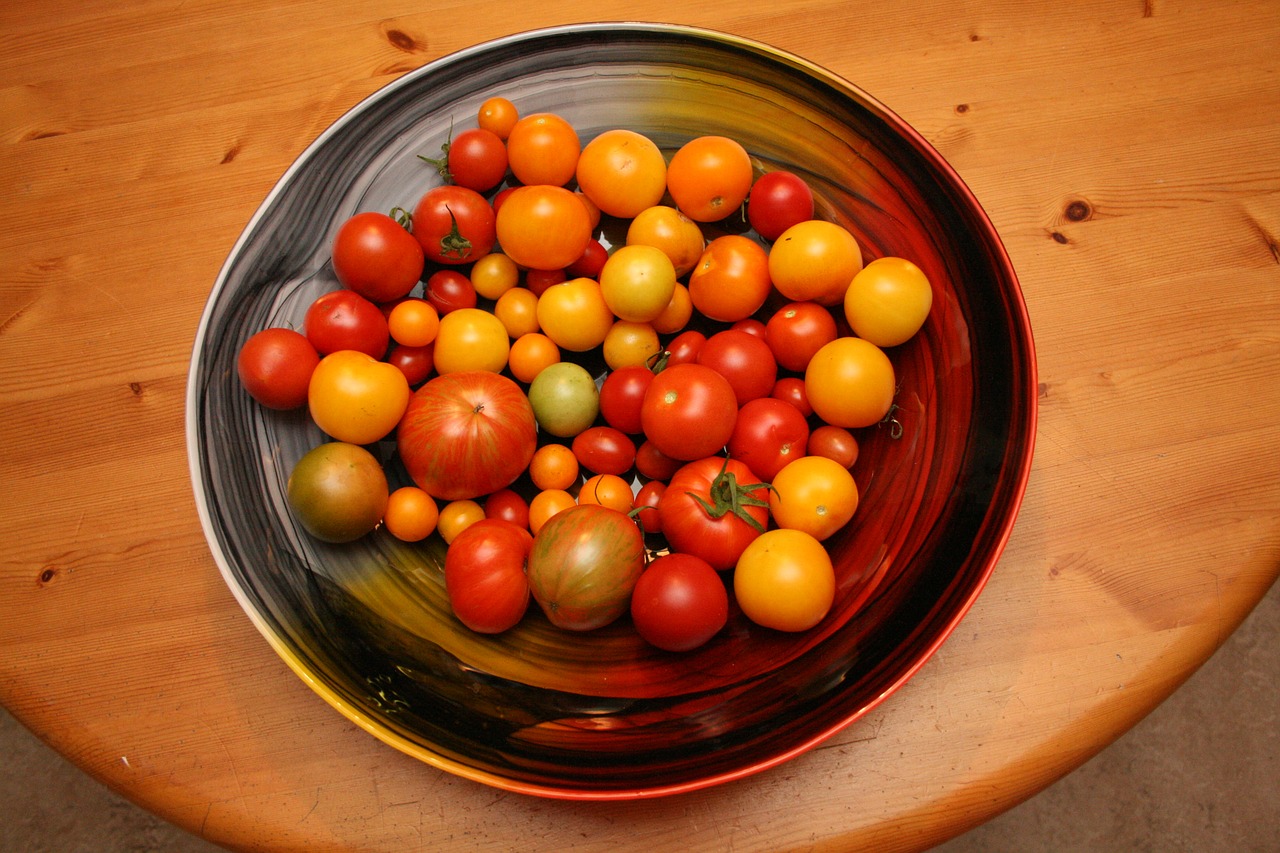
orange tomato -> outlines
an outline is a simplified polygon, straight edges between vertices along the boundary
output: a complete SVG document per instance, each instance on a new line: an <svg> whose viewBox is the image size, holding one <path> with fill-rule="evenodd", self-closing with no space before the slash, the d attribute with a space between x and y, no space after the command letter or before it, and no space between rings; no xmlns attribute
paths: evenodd
<svg viewBox="0 0 1280 853"><path fill-rule="evenodd" d="M518 187L509 194L498 209L496 220L497 241L508 256L519 265L540 270L555 270L568 266L581 257L592 237L592 232L588 210L574 193L560 186L532 185Z"/></svg>
<svg viewBox="0 0 1280 853"><path fill-rule="evenodd" d="M544 524L557 514L576 505L574 497L567 491L559 489L549 489L538 492L529 503L529 524L530 530L535 536Z"/></svg>
<svg viewBox="0 0 1280 853"><path fill-rule="evenodd" d="M477 502L470 499L461 499L449 502L439 509L437 528L446 544L451 543L460 533L473 524L485 518L484 508Z"/></svg>
<svg viewBox="0 0 1280 853"><path fill-rule="evenodd" d="M610 328L603 343L603 356L606 364L612 371L627 366L643 366L662 349L658 334L651 324L619 320Z"/></svg>
<svg viewBox="0 0 1280 853"><path fill-rule="evenodd" d="M705 238L698 224L675 208L663 205L654 205L639 212L630 223L626 235L626 245L650 245L664 252L672 262L678 278L682 278L692 270L697 263L705 247Z"/></svg>
<svg viewBox="0 0 1280 853"><path fill-rule="evenodd" d="M433 352L434 366L439 374L479 370L497 373L502 371L508 362L510 343L507 332L501 321L491 313L479 308L460 308L445 314L440 321Z"/></svg>
<svg viewBox="0 0 1280 853"><path fill-rule="evenodd" d="M667 170L668 189L678 208L690 218L699 222L714 222L722 220L738 211L747 197L753 181L754 173L749 154L738 142L723 136L708 135L695 138L684 144L673 156Z"/></svg>
<svg viewBox="0 0 1280 853"><path fill-rule="evenodd" d="M561 357L559 349L551 339L538 332L532 332L520 336L511 345L508 366L512 374L517 380L526 384L531 383L544 368L560 361Z"/></svg>
<svg viewBox="0 0 1280 853"><path fill-rule="evenodd" d="M801 530L774 529L761 534L750 543L738 559L734 572L733 582L735 597L743 612L753 622L779 631L796 632L811 629L825 617L834 601L835 575L830 557L821 542Z"/></svg>
<svg viewBox="0 0 1280 853"><path fill-rule="evenodd" d="M689 277L688 287L693 306L708 318L725 322L737 322L751 316L764 304L772 289L769 272L769 253L757 243L743 235L725 235L716 238L709 243Z"/></svg>
<svg viewBox="0 0 1280 853"><path fill-rule="evenodd" d="M593 279L577 278L547 288L539 299L536 316L544 334L562 348L575 352L585 352L602 344L615 319L603 297L600 284Z"/></svg>
<svg viewBox="0 0 1280 853"><path fill-rule="evenodd" d="M932 305L932 287L925 273L911 261L895 257L883 257L869 263L853 279L844 296L844 314L855 334L881 347L897 346L909 340L924 324Z"/></svg>
<svg viewBox="0 0 1280 853"><path fill-rule="evenodd" d="M592 504L610 508L622 513L629 513L633 506L634 495L628 482L618 475L610 474L597 474L586 480L579 493L577 502L581 505Z"/></svg>
<svg viewBox="0 0 1280 853"><path fill-rule="evenodd" d="M693 311L693 304L687 287L677 281L671 300L661 314L650 323L659 334L673 334L684 329L692 317Z"/></svg>
<svg viewBox="0 0 1280 853"><path fill-rule="evenodd" d="M390 311L388 317L388 326L390 335L395 342L406 346L417 347L426 346L434 341L439 329L439 316L437 310L426 299L410 298L397 303Z"/></svg>
<svg viewBox="0 0 1280 853"><path fill-rule="evenodd" d="M505 293L518 284L520 273L518 266L508 255L494 252L477 259L472 267L469 278L477 294L485 299L496 300Z"/></svg>
<svg viewBox="0 0 1280 853"><path fill-rule="evenodd" d="M515 122L507 138L509 167L519 182L526 185L544 185L562 186L574 178L581 149L580 140L572 125L561 116L551 113L539 113L526 116Z"/></svg>
<svg viewBox="0 0 1280 853"><path fill-rule="evenodd" d="M388 435L396 426L407 408L411 393L405 374L394 365L376 360L365 353L352 350L340 350L323 357L312 373L308 388L308 405L312 418L322 431L336 440L357 445L370 444Z"/></svg>
<svg viewBox="0 0 1280 853"><path fill-rule="evenodd" d="M535 486L542 490L567 490L577 483L580 469L579 462L569 446L553 443L544 445L536 450L529 467L529 474Z"/></svg>
<svg viewBox="0 0 1280 853"><path fill-rule="evenodd" d="M886 354L872 343L856 337L841 337L825 345L815 353L805 371L804 388L808 403L818 417L828 424L852 429L875 425L889 413L896 391L896 381L892 364Z"/></svg>
<svg viewBox="0 0 1280 853"><path fill-rule="evenodd" d="M813 301L825 306L840 305L853 278L862 268L861 250L855 237L842 225L824 220L808 220L788 228L773 244L768 254L768 271L776 289L791 301Z"/></svg>
<svg viewBox="0 0 1280 853"><path fill-rule="evenodd" d="M504 97L496 96L488 99L481 104L478 113L478 124L481 128L491 131L505 141L519 118L518 111L514 104Z"/></svg>
<svg viewBox="0 0 1280 853"><path fill-rule="evenodd" d="M634 322L647 323L658 317L671 301L676 283L676 273L670 260L659 248L643 245L628 245L615 250L605 263L598 277L603 299L610 310L620 319Z"/></svg>
<svg viewBox="0 0 1280 853"><path fill-rule="evenodd" d="M666 191L666 164L662 152L654 142L642 134L626 129L607 130L593 139L581 150L576 169L577 183L582 192L596 204L603 213L616 217L630 219L645 209L658 203Z"/></svg>
<svg viewBox="0 0 1280 853"><path fill-rule="evenodd" d="M772 518L779 528L802 530L822 542L842 527L852 518L859 501L858 489L850 470L833 460L822 456L805 456L786 464L772 479L768 499Z"/></svg>
<svg viewBox="0 0 1280 853"><path fill-rule="evenodd" d="M538 297L527 288L515 287L502 294L494 305L493 312L506 329L509 337L515 340L522 335L539 331L536 315Z"/></svg>
<svg viewBox="0 0 1280 853"><path fill-rule="evenodd" d="M388 531L398 539L409 542L416 542L426 538L436 529L439 513L435 500L425 491L415 486L405 486L395 490L390 494L384 516L384 523Z"/></svg>

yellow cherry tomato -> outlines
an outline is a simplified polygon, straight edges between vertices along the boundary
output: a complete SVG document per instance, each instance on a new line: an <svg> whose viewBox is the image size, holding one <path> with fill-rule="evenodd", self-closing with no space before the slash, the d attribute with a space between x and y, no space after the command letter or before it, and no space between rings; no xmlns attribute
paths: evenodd
<svg viewBox="0 0 1280 853"><path fill-rule="evenodd" d="M620 247L608 258L599 274L599 282L603 298L607 306L618 318L634 322L650 322L659 316L671 301L677 281L673 264L664 252L656 247L636 244Z"/></svg>
<svg viewBox="0 0 1280 853"><path fill-rule="evenodd" d="M736 565L733 578L735 598L747 618L762 626L788 632L805 631L817 625L828 613L834 601L835 579L833 564L821 542L803 531L778 528L767 531L754 539L743 552Z"/></svg>
<svg viewBox="0 0 1280 853"><path fill-rule="evenodd" d="M439 509L433 497L417 486L405 486L397 489L390 494L384 516L384 523L388 531L401 541L414 542L420 541L430 535L436 528L439 516Z"/></svg>
<svg viewBox="0 0 1280 853"><path fill-rule="evenodd" d="M812 357L805 371L804 387L808 403L818 417L828 424L852 429L874 425L889 413L896 391L896 381L892 363L883 351L868 341L854 337L841 337L824 345Z"/></svg>
<svg viewBox="0 0 1280 853"><path fill-rule="evenodd" d="M560 347L575 352L585 352L601 345L615 319L603 297L600 284L590 278L576 278L549 286L538 299L537 318L543 333Z"/></svg>
<svg viewBox="0 0 1280 853"><path fill-rule="evenodd" d="M471 499L462 499L449 502L439 509L437 528L446 544L451 543L460 533L473 524L485 518L485 513L481 504Z"/></svg>
<svg viewBox="0 0 1280 853"><path fill-rule="evenodd" d="M404 373L394 365L379 361L364 353L351 350L340 350L324 357L313 371L308 388L308 404L313 421L327 434L337 440L357 445L370 444L388 435L396 426L406 410L410 397L410 388Z"/></svg>
<svg viewBox="0 0 1280 853"><path fill-rule="evenodd" d="M850 470L831 459L820 456L805 456L788 463L772 479L768 499L772 518L778 527L804 531L819 540L824 540L843 527L853 516L859 501L858 489Z"/></svg>
<svg viewBox="0 0 1280 853"><path fill-rule="evenodd" d="M924 324L932 305L933 295L931 284L923 271L911 261L896 257L882 257L871 262L854 277L844 296L844 314L855 334L883 348L900 345L916 334Z"/></svg>
<svg viewBox="0 0 1280 853"><path fill-rule="evenodd" d="M460 308L441 316L433 353L434 366L439 374L467 371L501 372L507 365L510 344L507 332L501 321L490 312L477 308Z"/></svg>

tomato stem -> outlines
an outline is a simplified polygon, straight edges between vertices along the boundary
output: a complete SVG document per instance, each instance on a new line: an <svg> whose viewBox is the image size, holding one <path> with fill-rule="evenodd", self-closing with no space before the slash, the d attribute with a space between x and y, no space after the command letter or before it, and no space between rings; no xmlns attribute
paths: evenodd
<svg viewBox="0 0 1280 853"><path fill-rule="evenodd" d="M407 231L412 231L412 217L410 211L398 206L394 206L391 210L389 215L400 225Z"/></svg>
<svg viewBox="0 0 1280 853"><path fill-rule="evenodd" d="M728 461L727 457L720 472L712 482L708 490L711 502L691 491L687 492L707 513L710 518L717 519L731 513L750 525L754 529L763 534L765 528L755 517L748 512L747 507L768 507L768 502L751 493L760 489L771 489L768 483L757 483L746 485L739 484L735 474L726 470Z"/></svg>

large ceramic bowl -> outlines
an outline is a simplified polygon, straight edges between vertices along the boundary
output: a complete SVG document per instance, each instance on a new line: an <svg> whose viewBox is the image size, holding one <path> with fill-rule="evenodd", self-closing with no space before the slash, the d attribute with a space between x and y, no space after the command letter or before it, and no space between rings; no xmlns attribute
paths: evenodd
<svg viewBox="0 0 1280 853"><path fill-rule="evenodd" d="M245 229L215 283L196 338L188 395L189 460L201 517L215 560L248 616L284 660L327 702L381 740L443 770L508 790L567 798L598 799L655 796L709 786L774 767L839 732L903 684L942 643L978 596L1004 547L1027 483L1036 418L1035 352L1017 279L994 228L959 177L920 135L866 93L798 57L740 38L681 27L635 24L573 25L513 36L457 52L409 73L367 99L322 134L284 175ZM337 286L328 257L338 225L357 211L408 207L439 178L416 155L437 153L451 129L472 124L480 103L493 94L507 97L525 113L553 111L569 119L585 140L611 127L631 127L670 149L699 134L737 138L763 165L801 172L815 188L821 215L843 223L857 235L868 258L897 254L919 263L935 286L935 308L920 335L890 352L899 377L899 438L889 429L864 429L856 473L863 497L855 520L828 542L840 577L836 604L818 628L797 635L761 630L736 613L719 637L693 654L655 652L638 639L626 620L585 636L558 631L533 608L518 628L494 638L471 633L451 617L442 584L442 542L408 546L379 531L349 546L324 545L307 536L290 517L283 494L289 470L302 453L324 440L304 412L272 413L253 403L235 379L234 356L249 335L269 325L298 325L310 300ZM390 444L375 446L395 481L404 479Z"/></svg>

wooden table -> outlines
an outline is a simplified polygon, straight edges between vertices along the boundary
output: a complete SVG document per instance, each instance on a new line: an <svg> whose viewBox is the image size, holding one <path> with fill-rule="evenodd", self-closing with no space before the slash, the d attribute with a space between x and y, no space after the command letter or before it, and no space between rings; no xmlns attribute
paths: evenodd
<svg viewBox="0 0 1280 853"><path fill-rule="evenodd" d="M639 803L574 804L507 794L441 773L380 743L324 703L274 655L233 599L212 560L196 516L184 445L184 384L198 318L220 265L255 208L296 155L344 110L400 74L453 50L515 31L611 14L586 0L550 4L220 0L6 4L0 65L0 430L0 542L0 699L15 716L77 765L142 806L226 847L279 850L644 849L924 848L966 830L1039 791L1108 745L1177 688L1232 632L1280 571L1280 5L1273 2L1179 3L955 4L914 0L881 8L814 0L632 4L626 16L726 29L803 55L863 87L911 122L951 161L989 212L1018 269L1037 337L1041 386L1039 441L1029 491L1009 546L988 587L956 634L908 686L827 745L766 774L699 793Z"/></svg>

